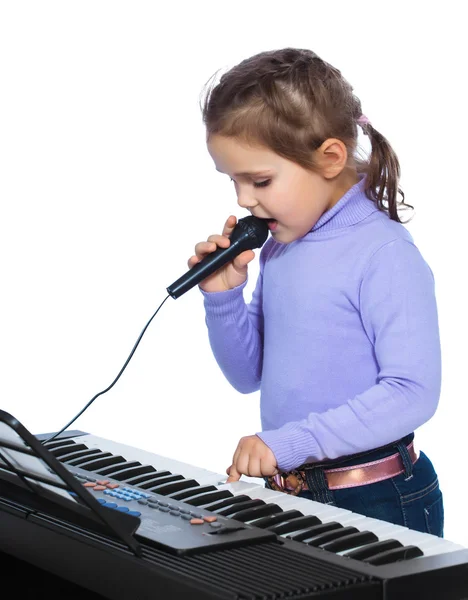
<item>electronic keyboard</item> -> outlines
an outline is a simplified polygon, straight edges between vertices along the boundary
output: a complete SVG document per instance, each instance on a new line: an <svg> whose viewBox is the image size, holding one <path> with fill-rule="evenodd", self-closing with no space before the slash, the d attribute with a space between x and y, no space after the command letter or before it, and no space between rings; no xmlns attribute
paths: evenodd
<svg viewBox="0 0 468 600"><path fill-rule="evenodd" d="M252 480L227 483L224 475L83 432L72 431L40 446L48 470L54 478L62 470L74 481L63 487L58 506L54 507L50 497L32 501L25 490L18 491L9 480L12 474L0 445L0 477L3 469L4 485L0 487L0 550L108 598L140 598L235 599L320 598L334 600L402 600L416 596L433 600L462 600L468 598L468 549L451 541L332 506L271 490ZM76 507L72 513L66 507L73 501ZM50 434L35 437L44 441ZM91 505L93 519L86 513ZM42 485L50 487L46 476Z"/></svg>

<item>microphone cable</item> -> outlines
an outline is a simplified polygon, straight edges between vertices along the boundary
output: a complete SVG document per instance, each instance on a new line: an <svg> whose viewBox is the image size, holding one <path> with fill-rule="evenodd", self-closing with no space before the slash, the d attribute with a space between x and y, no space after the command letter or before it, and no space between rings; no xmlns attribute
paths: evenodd
<svg viewBox="0 0 468 600"><path fill-rule="evenodd" d="M112 383L105 389L97 394L82 408L80 412L61 429L45 440L40 443L44 444L50 442L67 429L71 424L75 422L78 417L99 397L111 389L119 379L133 356L143 336L153 319L170 296L170 294L168 294L151 317L144 327L125 362L118 374Z"/></svg>

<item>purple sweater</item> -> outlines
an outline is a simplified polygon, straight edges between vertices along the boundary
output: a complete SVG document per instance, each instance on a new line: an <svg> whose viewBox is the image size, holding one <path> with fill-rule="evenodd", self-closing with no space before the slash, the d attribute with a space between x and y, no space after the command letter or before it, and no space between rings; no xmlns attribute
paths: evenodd
<svg viewBox="0 0 468 600"><path fill-rule="evenodd" d="M287 471L304 463L330 459L378 447L398 439L413 431L433 416L438 405L441 382L441 358L437 310L433 276L405 226L392 220L364 195L365 176L361 174L359 182L322 216L310 232L296 242L281 244L270 237L261 249L259 277L250 304L243 301L244 284L227 292L203 293L210 344L217 362L225 376L235 389L244 394L260 390L262 432L256 433L273 451L280 469Z"/></svg>

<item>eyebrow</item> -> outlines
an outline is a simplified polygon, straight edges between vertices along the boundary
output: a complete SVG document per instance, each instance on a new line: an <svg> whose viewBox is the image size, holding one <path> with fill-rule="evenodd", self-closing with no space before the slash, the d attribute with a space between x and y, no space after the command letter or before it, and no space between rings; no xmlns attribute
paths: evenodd
<svg viewBox="0 0 468 600"><path fill-rule="evenodd" d="M244 172L234 173L234 176L256 176L265 175L270 173L270 170L266 169L266 170L257 171L253 171L249 172L249 171ZM218 169L215 170L219 171L217 172L224 173Z"/></svg>

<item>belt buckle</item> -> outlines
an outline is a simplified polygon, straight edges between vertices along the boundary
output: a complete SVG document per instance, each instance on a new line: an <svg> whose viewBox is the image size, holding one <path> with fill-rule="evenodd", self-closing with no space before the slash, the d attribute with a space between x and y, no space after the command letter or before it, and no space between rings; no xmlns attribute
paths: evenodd
<svg viewBox="0 0 468 600"><path fill-rule="evenodd" d="M267 478L268 481L272 489L292 495L296 496L301 492L304 487L306 483L303 476L298 470L293 470L286 473L280 473L276 476L271 476ZM278 475L282 482L282 485L278 484L276 479ZM290 488L285 487L289 483Z"/></svg>

